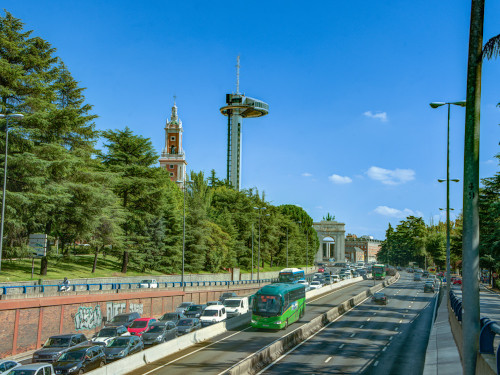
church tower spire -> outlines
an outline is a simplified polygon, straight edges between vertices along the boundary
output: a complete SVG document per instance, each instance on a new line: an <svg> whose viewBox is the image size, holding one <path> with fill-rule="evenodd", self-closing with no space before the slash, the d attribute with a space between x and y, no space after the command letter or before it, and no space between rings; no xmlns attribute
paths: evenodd
<svg viewBox="0 0 500 375"><path fill-rule="evenodd" d="M169 174L172 181L179 182L180 186L183 187L186 176L186 167L187 163L185 159L185 154L182 145L182 139L183 131L182 122L178 116L176 102L176 98L174 95L174 104L172 107L171 118L166 120L165 131L165 146L162 152L159 160L160 164L160 167L165 168Z"/></svg>

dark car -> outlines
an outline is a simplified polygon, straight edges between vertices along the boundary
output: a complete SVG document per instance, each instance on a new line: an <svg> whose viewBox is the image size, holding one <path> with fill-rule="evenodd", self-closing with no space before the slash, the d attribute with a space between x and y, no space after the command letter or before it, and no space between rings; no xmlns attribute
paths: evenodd
<svg viewBox="0 0 500 375"><path fill-rule="evenodd" d="M65 335L58 335L49 337L41 349L34 352L33 354L32 361L33 363L40 362L48 362L50 363L56 361L62 353L66 352L66 351L75 346L80 346L90 344L86 337L82 334L67 334Z"/></svg>
<svg viewBox="0 0 500 375"><path fill-rule="evenodd" d="M416 281L421 281L422 279L422 275L419 273L415 273L414 276L413 280Z"/></svg>
<svg viewBox="0 0 500 375"><path fill-rule="evenodd" d="M106 360L109 361L117 360L125 357L131 354L141 351L144 347L142 340L137 336L121 336L113 339L108 343L104 349L104 352L106 356Z"/></svg>
<svg viewBox="0 0 500 375"><path fill-rule="evenodd" d="M426 282L424 286L424 292L429 292L434 293L435 291L435 287L433 282Z"/></svg>
<svg viewBox="0 0 500 375"><path fill-rule="evenodd" d="M186 318L197 318L201 317L201 315L206 307L206 305L204 304L202 305L192 305L186 310L184 314Z"/></svg>
<svg viewBox="0 0 500 375"><path fill-rule="evenodd" d="M158 321L163 322L171 321L172 322L176 325L178 321L184 317L184 315L180 313L173 312L171 313L166 313L161 317L158 320Z"/></svg>
<svg viewBox="0 0 500 375"><path fill-rule="evenodd" d="M130 313L126 313L117 315L110 320L110 321L106 322L106 326L108 327L113 326L118 326L122 325L126 327L127 328L131 325L133 321L140 318L140 314L136 312L132 312Z"/></svg>
<svg viewBox="0 0 500 375"><path fill-rule="evenodd" d="M388 301L388 299L384 292L377 292L373 294L372 300L374 303L387 305Z"/></svg>
<svg viewBox="0 0 500 375"><path fill-rule="evenodd" d="M224 292L226 293L221 293L223 294L219 297L219 301L221 301L223 303L225 299L234 298L234 297L238 297L236 293L234 292Z"/></svg>
<svg viewBox="0 0 500 375"><path fill-rule="evenodd" d="M195 318L184 318L179 321L177 325L178 335L181 335L186 334L192 332L201 328L201 323L199 319Z"/></svg>
<svg viewBox="0 0 500 375"><path fill-rule="evenodd" d="M67 375L76 374L80 374L102 367L106 364L106 357L102 347L98 345L92 345L90 346L75 347L62 354L57 361L53 363L53 366L56 374Z"/></svg>
<svg viewBox="0 0 500 375"><path fill-rule="evenodd" d="M147 332L143 333L142 338L145 347L156 345L175 338L177 337L177 328L175 323L171 321L165 322L156 322L152 324Z"/></svg>

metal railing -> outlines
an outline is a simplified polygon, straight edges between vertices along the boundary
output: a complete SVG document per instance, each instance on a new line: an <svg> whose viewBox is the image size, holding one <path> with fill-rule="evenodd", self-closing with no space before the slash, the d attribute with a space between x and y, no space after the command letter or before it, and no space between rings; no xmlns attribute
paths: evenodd
<svg viewBox="0 0 500 375"><path fill-rule="evenodd" d="M183 286L181 282L159 282L155 283L133 282L124 282L120 283L92 283L70 284L24 285L18 286L0 286L1 295L8 295L9 291L20 290L23 292L15 294L27 294L30 292L35 292L44 293L48 287L58 292L71 291L110 290L137 289L178 288L182 288ZM260 281L255 280L221 281L196 281L184 282L184 287L195 287L218 286L223 286L227 287L237 285L241 285L267 283L272 283L277 281L277 279L261 279Z"/></svg>

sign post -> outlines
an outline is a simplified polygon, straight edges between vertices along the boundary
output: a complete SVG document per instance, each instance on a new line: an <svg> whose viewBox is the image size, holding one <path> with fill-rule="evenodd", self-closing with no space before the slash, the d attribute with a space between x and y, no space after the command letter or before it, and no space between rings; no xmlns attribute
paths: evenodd
<svg viewBox="0 0 500 375"><path fill-rule="evenodd" d="M46 256L47 248L47 234L29 234L29 247L33 250L31 251L32 263L32 270L31 277L33 280L34 270L34 258L40 258Z"/></svg>

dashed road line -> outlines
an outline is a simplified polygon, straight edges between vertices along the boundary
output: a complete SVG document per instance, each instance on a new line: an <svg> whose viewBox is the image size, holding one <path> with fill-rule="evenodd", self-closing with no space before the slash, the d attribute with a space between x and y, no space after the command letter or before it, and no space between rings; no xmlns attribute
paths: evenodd
<svg viewBox="0 0 500 375"><path fill-rule="evenodd" d="M324 362L324 363L328 363L332 358L333 357L328 357Z"/></svg>

